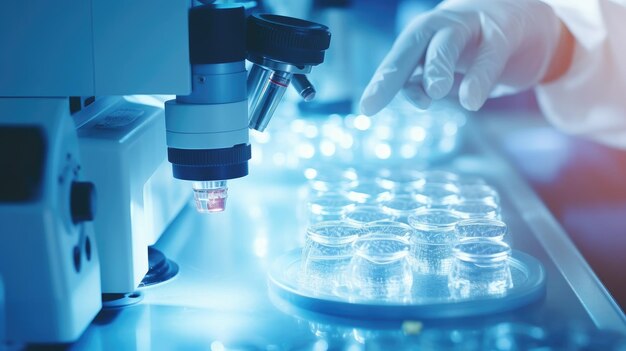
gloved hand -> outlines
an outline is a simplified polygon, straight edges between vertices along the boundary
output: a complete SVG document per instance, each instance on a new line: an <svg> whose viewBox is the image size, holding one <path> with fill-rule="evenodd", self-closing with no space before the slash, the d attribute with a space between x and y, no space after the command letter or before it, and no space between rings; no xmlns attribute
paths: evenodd
<svg viewBox="0 0 626 351"><path fill-rule="evenodd" d="M432 11L416 18L399 36L372 78L361 99L361 111L368 115L375 114L389 103L399 90L403 89L406 97L423 110L428 107L432 99L441 99L450 93L456 72L464 74L458 92L461 105L471 111L478 110L490 95L494 96L517 92L537 84L545 75L558 44L562 25L551 7L537 0L452 0L444 2Z"/></svg>

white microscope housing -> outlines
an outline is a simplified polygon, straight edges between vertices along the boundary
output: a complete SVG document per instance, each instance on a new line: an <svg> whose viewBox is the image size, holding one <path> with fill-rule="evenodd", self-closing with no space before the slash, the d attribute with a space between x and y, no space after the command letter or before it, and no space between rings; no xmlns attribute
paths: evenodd
<svg viewBox="0 0 626 351"><path fill-rule="evenodd" d="M265 127L293 74L307 73L313 65L321 63L331 38L326 26L280 16L247 18L242 4L195 4L191 1L117 0L0 1L0 178L0 274L5 325L4 340L19 343L52 343L76 341L101 308L101 293L123 294L135 290L148 270L148 245L153 245L188 200L192 189L197 209L202 212L223 211L227 194L226 180L247 176L251 154L247 128ZM244 60L253 58L266 74L248 77ZM249 122L247 101L254 100L255 120L263 123ZM170 101L148 94L176 95ZM277 74L283 78L277 87L273 77Z"/></svg>
<svg viewBox="0 0 626 351"><path fill-rule="evenodd" d="M41 158L41 169L33 167L13 175L2 168L0 195L0 275L3 279L5 315L5 341L55 343L74 341L79 337L101 308L101 293L109 291L125 292L134 290L148 268L147 246L155 241L158 233L149 238L144 235L148 226L140 228L151 210L146 209L146 194L155 193L148 189L166 160L163 108L157 109L113 98L100 101L100 97L136 94L188 94L191 90L188 36L188 14L190 3L182 1L65 0L53 1L0 2L0 122L0 133L17 136L14 129L29 130L40 137L41 150L19 151L33 149L31 138L2 138L3 147L10 148L0 156L0 163L16 169L20 164L20 152L32 152L26 156ZM98 194L89 201L97 209L95 229L91 222L72 220L72 183L84 181L88 175ZM106 129L103 119L117 109L144 110L132 126ZM19 199L8 196L16 189L9 184L12 179L40 179L23 187L39 191ZM101 128L88 135L91 124L101 123Z"/></svg>

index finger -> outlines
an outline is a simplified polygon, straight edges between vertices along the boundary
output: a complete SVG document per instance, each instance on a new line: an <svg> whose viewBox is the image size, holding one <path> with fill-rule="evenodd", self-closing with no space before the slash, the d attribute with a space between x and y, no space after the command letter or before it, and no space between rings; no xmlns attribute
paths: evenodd
<svg viewBox="0 0 626 351"><path fill-rule="evenodd" d="M379 66L365 90L361 99L361 110L364 114L371 115L375 114L388 104L411 76L424 56L427 46L435 31L427 26L425 17L419 17L410 24L399 36L394 43L390 51Z"/></svg>

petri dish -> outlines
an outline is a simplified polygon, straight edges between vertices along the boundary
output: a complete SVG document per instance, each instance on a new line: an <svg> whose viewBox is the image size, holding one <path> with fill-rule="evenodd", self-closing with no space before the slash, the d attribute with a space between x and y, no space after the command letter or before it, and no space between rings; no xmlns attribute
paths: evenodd
<svg viewBox="0 0 626 351"><path fill-rule="evenodd" d="M320 169L316 169L307 176L309 182L309 186L316 191L327 192L337 192L343 189L351 187L357 184L357 175L355 169L327 168L322 168Z"/></svg>
<svg viewBox="0 0 626 351"><path fill-rule="evenodd" d="M464 219L484 218L493 219L500 219L500 212L499 207L495 204L491 202L479 201L460 201L460 202L450 205L449 209L458 216Z"/></svg>
<svg viewBox="0 0 626 351"><path fill-rule="evenodd" d="M420 171L408 169L393 170L379 177L376 181L385 189L397 192L410 191L423 185L424 183L424 179L423 175Z"/></svg>
<svg viewBox="0 0 626 351"><path fill-rule="evenodd" d="M386 212L394 216L399 222L408 223L408 216L413 213L420 209L429 207L427 203L419 202L414 196L407 194L400 194L398 195L390 196L389 198L380 202L380 207Z"/></svg>
<svg viewBox="0 0 626 351"><path fill-rule="evenodd" d="M454 260L448 280L448 284L452 298L463 298L461 299L489 296L497 296L504 295L512 286L512 278L508 260L511 254L511 248L504 242L481 238L463 240L456 244L453 249Z"/></svg>
<svg viewBox="0 0 626 351"><path fill-rule="evenodd" d="M343 220L349 223L362 226L368 224L383 221L392 221L396 219L394 215L384 212L379 206L362 205L354 207L354 209L348 212L343 215Z"/></svg>
<svg viewBox="0 0 626 351"><path fill-rule="evenodd" d="M372 223L363 226L363 235L377 235L382 236L397 237L405 239L410 240L413 232L413 228L407 224L401 222L393 221L381 221Z"/></svg>
<svg viewBox="0 0 626 351"><path fill-rule="evenodd" d="M361 166L355 169L356 174L359 182L377 182L377 179L384 177L390 174L392 171L386 168L375 167L370 165Z"/></svg>
<svg viewBox="0 0 626 351"><path fill-rule="evenodd" d="M374 204L383 200L391 196L390 191L381 187L375 180L370 180L368 181L358 181L358 183L352 187L348 188L346 191L347 197L351 200L357 203L366 204L364 203Z"/></svg>
<svg viewBox="0 0 626 351"><path fill-rule="evenodd" d="M452 183L426 183L422 186L415 189L414 198L419 202L428 204L429 207L446 207L458 202L459 200L458 190L457 186Z"/></svg>
<svg viewBox="0 0 626 351"><path fill-rule="evenodd" d="M345 284L345 276L346 270L354 253L353 244L362 232L361 228L341 221L329 221L311 225L307 230L305 243L302 253L302 261L300 281L301 286L315 293L330 293L334 289Z"/></svg>
<svg viewBox="0 0 626 351"><path fill-rule="evenodd" d="M479 176L471 175L463 175L458 178L455 182L456 185L460 187L463 186L483 185L487 185L487 181L483 178Z"/></svg>
<svg viewBox="0 0 626 351"><path fill-rule="evenodd" d="M481 201L498 205L500 204L500 198L498 192L492 186L485 184L463 184L459 186L459 196L461 201Z"/></svg>
<svg viewBox="0 0 626 351"><path fill-rule="evenodd" d="M345 194L341 193L328 192L326 193L319 193L313 196L313 197L308 204L310 223L314 223L332 220L340 220L345 213L354 209L356 205L353 201L348 198Z"/></svg>
<svg viewBox="0 0 626 351"><path fill-rule="evenodd" d="M495 219L468 219L460 221L456 224L455 231L458 239L461 240L467 239L482 238L501 241L503 240L508 230L506 223Z"/></svg>
<svg viewBox="0 0 626 351"><path fill-rule="evenodd" d="M458 174L452 172L441 170L427 170L422 172L422 176L425 183L441 183L445 184L450 183L454 184L458 182L461 178Z"/></svg>
<svg viewBox="0 0 626 351"><path fill-rule="evenodd" d="M351 287L353 295L351 300L362 300L403 301L409 299L413 282L413 274L409 258L410 244L407 239L391 236L374 234L361 237L354 242L354 255L351 260L349 269L351 280Z"/></svg>
<svg viewBox="0 0 626 351"><path fill-rule="evenodd" d="M456 224L461 220L457 215L446 209L422 209L409 216L408 221L414 231L412 243L412 257L414 261L414 267L417 273L424 274L445 275L449 272L452 262L452 248L457 239L455 231Z"/></svg>

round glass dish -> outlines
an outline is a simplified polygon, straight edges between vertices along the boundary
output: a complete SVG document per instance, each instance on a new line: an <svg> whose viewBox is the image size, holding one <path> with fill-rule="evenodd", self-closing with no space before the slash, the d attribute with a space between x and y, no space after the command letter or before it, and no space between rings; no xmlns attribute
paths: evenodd
<svg viewBox="0 0 626 351"><path fill-rule="evenodd" d="M500 211L499 207L492 202L478 201L460 201L460 202L450 205L449 208L451 211L461 218L466 219L484 218L491 219L500 219Z"/></svg>
<svg viewBox="0 0 626 351"><path fill-rule="evenodd" d="M275 260L268 271L268 286L272 301L279 301L280 305L292 307L306 313L312 313L318 316L324 315L333 320L343 317L350 319L350 326L356 320L367 322L389 321L394 323L409 320L418 320L436 318L457 318L488 315L512 310L529 304L545 296L546 276L544 268L538 260L527 254L514 250L508 260L512 278L512 285L504 295L492 295L481 297L455 298L451 295L447 276L413 274L413 287L410 299L402 302L377 299L355 301L353 292L347 287L338 289L326 294L305 289L300 283L301 273L301 250L297 249L283 254Z"/></svg>
<svg viewBox="0 0 626 351"><path fill-rule="evenodd" d="M377 235L384 236L397 237L408 240L410 241L413 234L413 228L406 224L401 222L393 221L381 221L372 223L363 226L363 235Z"/></svg>
<svg viewBox="0 0 626 351"><path fill-rule="evenodd" d="M330 168L321 168L313 170L305 175L307 178L311 189L322 192L338 192L342 190L353 186L357 184L357 176L356 171L352 169Z"/></svg>
<svg viewBox="0 0 626 351"><path fill-rule="evenodd" d="M438 208L444 208L456 203L459 201L458 189L456 185L452 183L425 183L424 185L414 190L414 196L417 202L428 204L429 207Z"/></svg>
<svg viewBox="0 0 626 351"><path fill-rule="evenodd" d="M353 201L347 198L345 194L332 192L324 192L313 195L308 204L309 216L309 223L313 224L320 222L334 220L340 220L344 214L354 209L356 205Z"/></svg>
<svg viewBox="0 0 626 351"><path fill-rule="evenodd" d="M390 197L390 191L381 187L376 181L371 180L369 181L358 181L353 187L346 189L346 193L348 198L353 201L357 203L364 204L375 204L378 202Z"/></svg>
<svg viewBox="0 0 626 351"><path fill-rule="evenodd" d="M410 245L408 240L395 236L373 234L358 238L353 244L355 252L350 264L351 289L353 294L352 300L370 300L375 299L383 301L395 301L402 302L409 299L413 282L413 275L409 258Z"/></svg>
<svg viewBox="0 0 626 351"><path fill-rule="evenodd" d="M458 186L459 192L459 197L461 201L480 201L493 204L499 206L500 202L500 198L498 193L493 187L486 184L462 184Z"/></svg>
<svg viewBox="0 0 626 351"><path fill-rule="evenodd" d="M300 281L301 286L315 293L330 293L339 286L344 285L346 280L345 273L354 252L353 244L362 232L361 228L349 224L342 221L329 221L311 225L307 230L305 244L302 250L302 261Z"/></svg>
<svg viewBox="0 0 626 351"><path fill-rule="evenodd" d="M460 181L461 177L457 174L452 172L441 170L428 170L422 171L422 175L424 182L422 183L428 183L455 184Z"/></svg>
<svg viewBox="0 0 626 351"><path fill-rule="evenodd" d="M420 171L408 169L400 169L387 172L383 175L377 178L377 182L385 189L392 191L396 193L401 192L412 192L416 188L421 187L424 183L424 179L423 175Z"/></svg>
<svg viewBox="0 0 626 351"><path fill-rule="evenodd" d="M428 204L420 202L413 196L406 194L402 195L396 195L392 196L385 200L380 202L380 206L384 212L388 213L396 218L397 221L405 223L408 223L408 216L413 213L421 209L428 207Z"/></svg>
<svg viewBox="0 0 626 351"><path fill-rule="evenodd" d="M511 248L504 242L480 238L463 240L456 244L453 249L454 260L449 277L449 285L451 296L458 299L462 299L487 296L495 296L504 295L512 285L512 278L508 260L511 254Z"/></svg>
<svg viewBox="0 0 626 351"><path fill-rule="evenodd" d="M396 218L392 215L383 211L380 207L376 206L365 205L361 205L354 208L354 209L348 212L342 217L345 221L354 225L362 226L371 223L383 221L394 221Z"/></svg>
<svg viewBox="0 0 626 351"><path fill-rule="evenodd" d="M460 221L459 217L450 211L445 209L422 209L409 216L408 221L411 226L414 230L412 245L412 255L416 272L423 274L445 275L449 272L452 262L452 248L456 240L455 226Z"/></svg>
<svg viewBox="0 0 626 351"><path fill-rule="evenodd" d="M458 239L460 240L482 238L500 241L504 240L508 230L506 223L495 219L467 219L461 221L456 224L455 231Z"/></svg>

